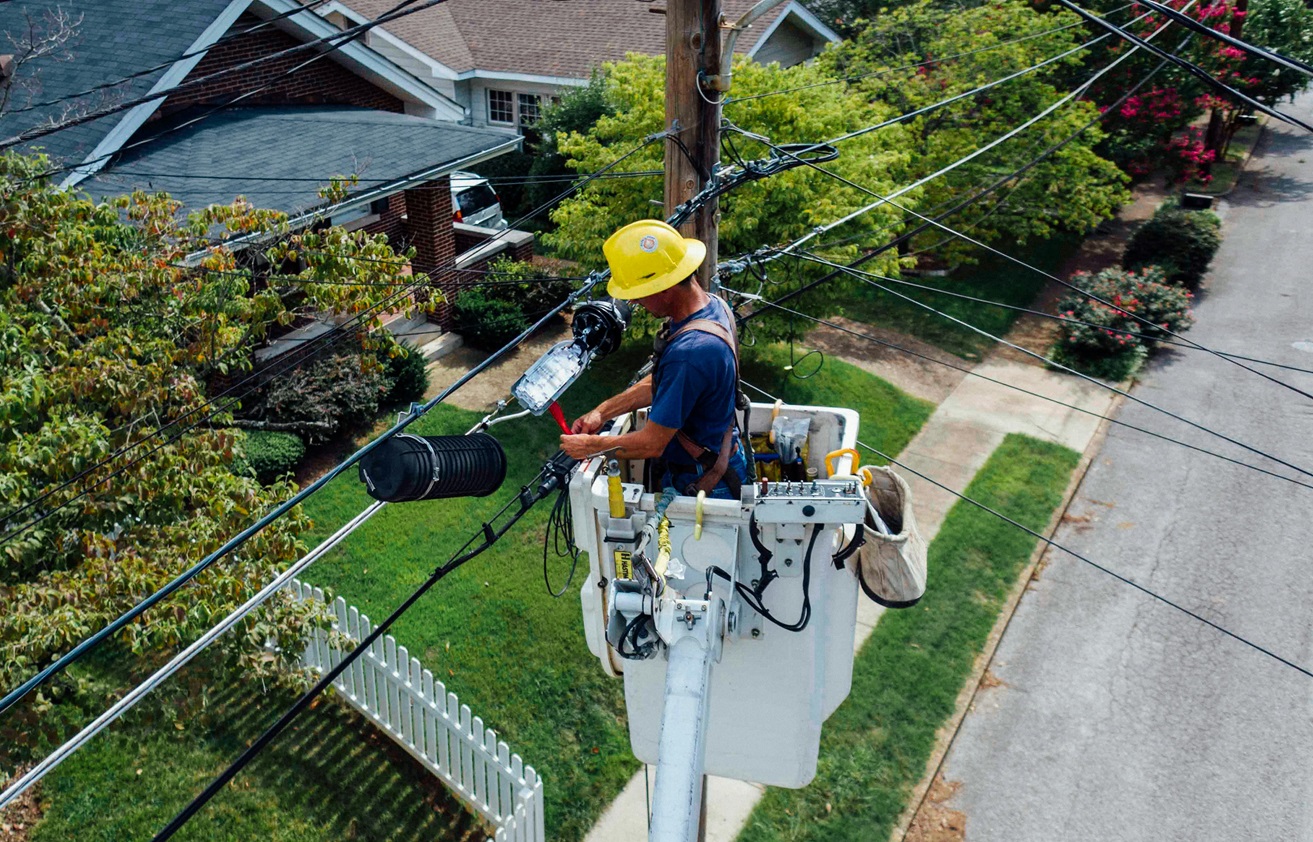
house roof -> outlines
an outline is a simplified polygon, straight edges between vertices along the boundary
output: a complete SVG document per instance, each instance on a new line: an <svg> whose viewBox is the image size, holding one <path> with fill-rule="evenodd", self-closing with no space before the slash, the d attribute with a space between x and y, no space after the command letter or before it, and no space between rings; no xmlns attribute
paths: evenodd
<svg viewBox="0 0 1313 842"><path fill-rule="evenodd" d="M432 178L506 151L521 140L515 133L462 126L450 122L388 112L341 106L232 108L124 154L112 166L79 185L97 199L134 190L167 191L189 209L230 202L240 194L257 206L285 211L294 216L325 203L316 193L334 175L360 174L360 185L351 189L356 205L393 191L414 177ZM190 115L184 113L172 118L184 123Z"/></svg>
<svg viewBox="0 0 1313 842"><path fill-rule="evenodd" d="M587 78L595 66L602 62L620 60L628 53L664 54L666 21L664 15L652 14L650 4L633 0L580 0L544 3L539 0L449 0L444 3L389 22L383 28L457 73L472 71L518 73L550 77ZM737 44L736 53L747 54L786 10L787 3L765 14ZM341 0L352 10L370 19L389 10L395 0ZM756 0L724 0L723 13L733 21L753 6Z"/></svg>
<svg viewBox="0 0 1313 842"><path fill-rule="evenodd" d="M29 110L31 105L80 93L111 80L121 79L160 64L172 65L228 8L234 0L59 0L14 0L0 4L0 52L20 57L33 40L41 41L58 29L56 14L62 12L74 34L56 50L22 64L9 84L8 101L0 115L0 138L9 138L42 123L143 96L167 74L168 65L103 91ZM121 113L57 132L27 144L27 148L42 147L57 161L84 159L125 116Z"/></svg>

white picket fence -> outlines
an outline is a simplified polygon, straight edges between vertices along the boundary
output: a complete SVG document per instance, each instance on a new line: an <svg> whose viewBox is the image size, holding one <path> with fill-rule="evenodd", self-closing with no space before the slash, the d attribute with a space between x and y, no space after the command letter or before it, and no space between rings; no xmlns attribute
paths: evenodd
<svg viewBox="0 0 1313 842"><path fill-rule="evenodd" d="M496 842L545 842L542 782L537 773L516 754L465 705L388 634L383 636L340 675L333 685L344 698L444 782L453 793L496 827ZM355 642L369 635L373 629L370 619L339 597L332 603L333 627ZM341 663L343 651L331 645L326 631L317 629L307 646L303 661L307 667L322 672ZM323 591L294 579L287 586L298 599L324 601Z"/></svg>

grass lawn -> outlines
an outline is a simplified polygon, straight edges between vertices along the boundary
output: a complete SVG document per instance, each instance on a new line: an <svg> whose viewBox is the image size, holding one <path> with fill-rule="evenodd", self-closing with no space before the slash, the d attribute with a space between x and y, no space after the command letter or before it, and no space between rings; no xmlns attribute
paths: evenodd
<svg viewBox="0 0 1313 842"><path fill-rule="evenodd" d="M544 776L548 833L554 840L580 840L639 765L629 751L621 682L606 677L587 650L580 621L579 578L559 601L546 595L542 571L542 542L548 506L542 504L492 550L450 576L394 626L393 635ZM448 500L390 506L350 537L343 547L308 572L306 580L329 587L378 620L466 538L518 482L528 479L556 447L558 432L548 418L528 418L494 428L511 459L506 489L484 500ZM786 348L753 348L744 359L744 377L793 402L850 405L863 414L862 435L889 452L899 452L929 416L933 405L907 396L881 380L843 362L829 361L819 375L802 382L782 371L788 360ZM591 378L576 385L563 403L572 418L622 386L647 353L635 348L601 362ZM306 503L320 537L328 534L369 502L354 475L339 478ZM427 434L464 433L480 414L442 405L416 425ZM559 589L567 572L553 557L552 584Z"/></svg>
<svg viewBox="0 0 1313 842"><path fill-rule="evenodd" d="M857 280L857 290L841 314L851 319L911 335L965 359L979 359L991 343L989 339L910 302ZM909 278L918 283L1015 306L1029 306L1046 283L1045 277L1003 259L985 254L978 264L960 267L947 278ZM883 285L996 335L1005 334L1019 314L1013 311L983 305L930 292L879 282ZM1008 250L1020 259L1051 273L1056 273L1063 263L1080 245L1080 237L1060 235Z"/></svg>
<svg viewBox="0 0 1313 842"><path fill-rule="evenodd" d="M558 601L547 596L542 580L542 538L549 505L541 505L493 549L447 578L393 627L393 635L544 776L548 832L553 840L580 840L639 765L629 751L621 682L605 677L583 641L577 588L580 580ZM177 837L186 840L298 842L350 840L482 839L478 823L415 762L341 705L324 703L305 714ZM228 686L200 714L185 714L176 728L167 701L135 711L46 778L41 794L47 812L31 836L34 842L148 839L292 702L289 692ZM530 418L494 428L511 461L503 492L481 500L461 499L389 506L307 573L307 581L333 589L376 620L382 619L554 452L558 434L549 418ZM819 375L802 382L783 371L789 355L783 347L753 348L744 360L745 377L794 402L851 406L863 414L862 436L884 450L898 453L934 409L849 364L829 360ZM350 471L306 502L315 523L311 544L332 532L370 502ZM605 361L567 396L566 414L579 414L625 383L647 352L634 348ZM481 414L442 405L415 426L423 434L464 433ZM118 687L131 683L117 666L97 677ZM566 572L553 557L553 584L559 589ZM170 685L180 697L189 694L186 685ZM103 687L89 695L103 701Z"/></svg>
<svg viewBox="0 0 1313 842"><path fill-rule="evenodd" d="M264 752L177 835L178 840L221 842L256 839L271 842L319 842L327 840L484 840L482 828L447 791L388 741L337 704L320 704ZM179 717L176 723L154 712L135 711L73 756L43 781L41 795L47 811L30 835L31 842L115 842L150 839L295 698L289 691L272 691L265 695L230 686L200 713Z"/></svg>
<svg viewBox="0 0 1313 842"><path fill-rule="evenodd" d="M857 656L851 695L824 726L817 778L803 790L770 789L755 810L739 842L778 840L845 840L879 842L888 838L933 750L937 730L945 724L1008 595L1036 545L1037 539L960 500L948 515L929 549L929 589L917 607L886 613ZM1075 451L1015 434L1007 437L968 487L966 494L1039 532L1050 521L1079 458Z"/></svg>

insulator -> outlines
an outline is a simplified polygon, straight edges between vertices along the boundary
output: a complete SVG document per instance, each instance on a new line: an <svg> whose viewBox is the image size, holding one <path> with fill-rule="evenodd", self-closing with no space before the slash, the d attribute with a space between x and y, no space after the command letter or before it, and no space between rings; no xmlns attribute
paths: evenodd
<svg viewBox="0 0 1313 842"><path fill-rule="evenodd" d="M506 456L498 440L487 434L428 436L400 433L386 440L362 459L358 467L359 476L371 498L388 502L401 502L458 497L480 497L489 495L502 485L507 471Z"/></svg>

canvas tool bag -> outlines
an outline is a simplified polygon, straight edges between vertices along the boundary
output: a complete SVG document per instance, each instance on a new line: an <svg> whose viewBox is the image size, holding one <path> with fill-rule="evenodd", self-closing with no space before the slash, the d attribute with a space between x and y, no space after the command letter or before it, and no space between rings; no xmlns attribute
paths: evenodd
<svg viewBox="0 0 1313 842"><path fill-rule="evenodd" d="M861 469L861 476L871 478L866 490L868 506L865 528L865 541L859 551L858 575L861 586L866 595L882 606L889 608L905 608L914 605L925 592L927 577L927 545L917 529L911 505L911 493L906 481L889 468L881 466L866 466Z"/></svg>

